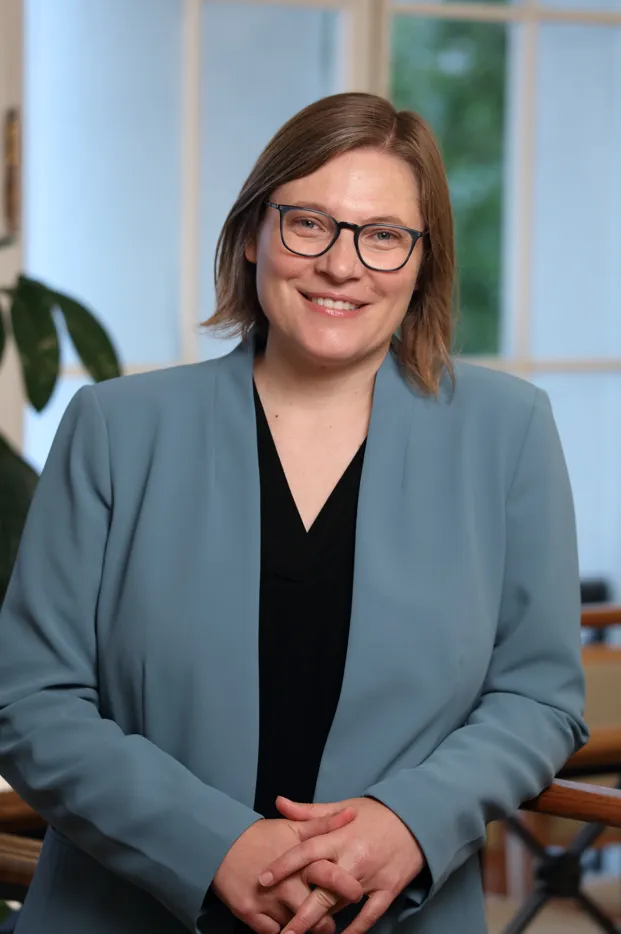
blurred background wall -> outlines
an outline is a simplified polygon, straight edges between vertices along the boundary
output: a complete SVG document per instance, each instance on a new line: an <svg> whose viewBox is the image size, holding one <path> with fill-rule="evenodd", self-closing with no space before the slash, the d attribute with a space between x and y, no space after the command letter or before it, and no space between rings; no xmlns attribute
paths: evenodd
<svg viewBox="0 0 621 934"><path fill-rule="evenodd" d="M263 145L286 118L313 99L346 88L388 94L399 107L414 108L430 121L441 143L449 174L456 221L463 318L459 338L463 353L530 379L550 394L567 456L576 501L582 575L610 580L613 599L621 599L621 0L490 0L480 3L373 0L273 0L269 3L195 0L25 0L24 129L25 176L24 265L27 272L85 301L112 331L127 372L216 356L231 346L199 334L197 324L211 313L213 254L218 231L239 188ZM85 379L66 345L63 380L43 414L26 411L23 440L26 455L40 468L66 403Z"/></svg>

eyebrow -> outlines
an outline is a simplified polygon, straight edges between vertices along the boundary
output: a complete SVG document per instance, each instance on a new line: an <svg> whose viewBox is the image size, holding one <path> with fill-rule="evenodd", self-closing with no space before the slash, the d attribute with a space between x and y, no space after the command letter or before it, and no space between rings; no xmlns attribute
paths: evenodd
<svg viewBox="0 0 621 934"><path fill-rule="evenodd" d="M407 228L408 229L413 229L410 225L406 224L402 219L395 215L380 215L371 217L365 221L360 226L367 224L391 224ZM305 200L297 206L316 210L324 213L330 216L334 216L330 210L320 202L314 202Z"/></svg>

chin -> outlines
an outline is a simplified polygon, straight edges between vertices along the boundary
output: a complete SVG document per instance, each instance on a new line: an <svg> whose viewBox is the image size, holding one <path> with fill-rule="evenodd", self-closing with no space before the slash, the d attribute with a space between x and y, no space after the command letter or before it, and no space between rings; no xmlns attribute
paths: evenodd
<svg viewBox="0 0 621 934"><path fill-rule="evenodd" d="M366 356L369 351L369 346L359 341L335 339L334 335L315 335L296 342L301 352L306 358L325 366L341 366L354 363Z"/></svg>

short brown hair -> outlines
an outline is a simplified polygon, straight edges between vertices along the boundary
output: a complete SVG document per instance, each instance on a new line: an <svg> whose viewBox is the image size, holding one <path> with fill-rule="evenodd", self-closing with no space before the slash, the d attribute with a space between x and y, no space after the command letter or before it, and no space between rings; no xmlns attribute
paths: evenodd
<svg viewBox="0 0 621 934"><path fill-rule="evenodd" d="M254 332L260 340L266 338L268 323L257 296L255 267L245 257L245 245L256 238L266 209L265 202L279 186L312 173L339 154L363 147L381 149L400 157L411 167L419 187L421 209L426 235L423 241L424 254L416 287L401 327L398 355L406 375L429 393L437 393L443 367L453 376L451 356L455 267L453 224L447 179L441 155L432 131L420 116L410 111L397 111L388 100L371 94L352 92L333 95L314 102L294 116L276 133L258 158L227 217L217 243L215 262L216 312L204 325L244 339Z"/></svg>

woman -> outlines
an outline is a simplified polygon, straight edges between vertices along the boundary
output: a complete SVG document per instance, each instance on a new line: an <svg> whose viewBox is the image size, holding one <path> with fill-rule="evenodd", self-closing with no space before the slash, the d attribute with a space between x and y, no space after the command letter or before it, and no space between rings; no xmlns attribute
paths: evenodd
<svg viewBox="0 0 621 934"><path fill-rule="evenodd" d="M236 917L261 934L292 930L343 928L417 934L483 934L485 923L478 857L487 821L510 813L541 790L586 738L579 646L579 590L572 494L546 394L513 377L451 361L452 223L446 179L436 144L424 121L368 94L343 94L315 103L284 125L260 156L229 215L220 238L214 326L242 335L241 346L220 360L117 380L79 391L64 417L35 497L0 623L0 772L50 824L18 934L233 931Z"/></svg>

